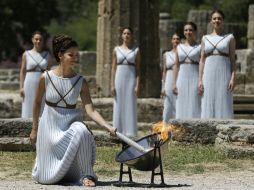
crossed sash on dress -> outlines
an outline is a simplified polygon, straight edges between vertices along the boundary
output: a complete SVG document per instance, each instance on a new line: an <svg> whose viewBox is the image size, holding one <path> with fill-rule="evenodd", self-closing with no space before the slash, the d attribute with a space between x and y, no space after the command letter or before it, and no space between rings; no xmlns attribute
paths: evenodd
<svg viewBox="0 0 254 190"><path fill-rule="evenodd" d="M218 55L222 56L229 57L229 54L227 53L225 53L221 51L217 48L217 45L227 37L230 35L226 35L215 44L213 43L209 40L208 39L207 37L204 37L213 47L212 51L208 53L206 53L205 57L206 55L206 57L211 56ZM218 52L215 52L216 51Z"/></svg>
<svg viewBox="0 0 254 190"><path fill-rule="evenodd" d="M63 96L61 94L56 87L51 78L47 70L46 72L48 77L51 83L55 90L58 94L60 97L60 99L56 102L55 103L51 102L50 102L46 99L45 98L45 103L49 106L54 107L65 108L70 109L74 109L76 108L76 104L70 105L72 104L68 104L64 98L68 95L78 82L82 77L83 76L79 76L79 77L75 82L68 92ZM66 106L65 107L63 106L59 106L58 103L60 102L62 101L64 102Z"/></svg>
<svg viewBox="0 0 254 190"><path fill-rule="evenodd" d="M166 67L167 72L168 70L172 70L174 65L173 63L170 67ZM168 53L169 58L174 62L175 62L175 61L172 56Z"/></svg>
<svg viewBox="0 0 254 190"><path fill-rule="evenodd" d="M179 49L180 47L181 49L186 56L182 61L179 61L180 64L185 64L183 63L188 64L199 64L199 62L194 60L189 57L190 53L195 49L199 46L197 46L193 47L188 53L179 45ZM186 61L188 59L191 61Z"/></svg>
<svg viewBox="0 0 254 190"><path fill-rule="evenodd" d="M121 48L117 48L117 49L119 52L123 57L123 59L118 63L116 64L119 65L128 65L136 67L134 66L136 66L135 63L133 63L129 61L128 61L127 57L130 53L134 52L134 47L133 50L132 48L130 52L125 55L124 54L120 49ZM126 64L122 63L125 61L128 63Z"/></svg>
<svg viewBox="0 0 254 190"><path fill-rule="evenodd" d="M39 62L28 52L30 51L27 51L27 54L34 60L37 65L33 68L31 69L27 69L26 72L43 72L46 70L44 69L40 66L40 64L47 56L48 54L48 52L45 54ZM39 68L39 70L36 69Z"/></svg>

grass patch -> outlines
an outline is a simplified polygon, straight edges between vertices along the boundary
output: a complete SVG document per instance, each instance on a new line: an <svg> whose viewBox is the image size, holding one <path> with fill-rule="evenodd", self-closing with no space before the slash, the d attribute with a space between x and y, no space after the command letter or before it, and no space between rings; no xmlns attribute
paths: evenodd
<svg viewBox="0 0 254 190"><path fill-rule="evenodd" d="M254 171L254 162L253 158L232 158L228 157L219 151L214 148L214 146L208 145L204 146L204 145L195 144L193 145L169 145L168 151L163 154L163 164L164 172L172 174L184 173L188 175L196 174L200 174L208 172L212 172L233 171L243 170ZM0 152L0 179L4 179L13 178L19 179L30 178L35 156L35 152ZM119 163L116 162L115 159L116 154L120 151L120 147L116 146L111 147L97 147L97 152L96 163L94 168L96 173L100 176L114 177L119 175Z"/></svg>

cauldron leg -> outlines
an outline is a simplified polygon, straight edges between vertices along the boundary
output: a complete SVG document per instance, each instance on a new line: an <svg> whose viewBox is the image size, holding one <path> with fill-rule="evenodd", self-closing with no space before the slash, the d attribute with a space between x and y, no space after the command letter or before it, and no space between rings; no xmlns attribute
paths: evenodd
<svg viewBox="0 0 254 190"><path fill-rule="evenodd" d="M151 184L154 184L154 176L156 175L160 175L161 177L161 185L165 185L164 181L164 177L162 164L161 153L160 146L156 144L155 143L154 153L153 162L153 166L155 166L156 154L156 153L158 149L159 159L160 172L155 173L157 172L155 172L156 168L154 167L153 167L154 169L152 171L151 180Z"/></svg>
<svg viewBox="0 0 254 190"><path fill-rule="evenodd" d="M123 182L122 177L123 179L123 174L128 174L129 176L129 182L133 182L132 177L131 169L132 168L128 167L128 171L123 171L123 163L121 163L120 166L120 171L119 182Z"/></svg>
<svg viewBox="0 0 254 190"><path fill-rule="evenodd" d="M129 182L133 182L132 177L131 169L132 168L128 167L128 171L123 171L123 163L121 163L120 166L120 171L119 182L124 182L122 181L123 175L124 174L128 174L129 176ZM122 142L122 150L126 148L128 145L126 143Z"/></svg>

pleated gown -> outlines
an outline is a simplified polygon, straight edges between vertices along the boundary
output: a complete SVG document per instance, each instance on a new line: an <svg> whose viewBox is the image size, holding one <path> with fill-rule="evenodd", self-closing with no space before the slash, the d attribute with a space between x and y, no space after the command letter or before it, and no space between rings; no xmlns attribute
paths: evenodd
<svg viewBox="0 0 254 190"><path fill-rule="evenodd" d="M116 55L117 63L115 78L115 83L116 95L114 99L113 116L113 126L116 127L119 132L127 136L131 137L136 136L137 132L137 99L135 95L136 75L136 68L135 61L138 50L138 48L135 48L126 50L118 46L114 50Z"/></svg>
<svg viewBox="0 0 254 190"><path fill-rule="evenodd" d="M62 78L57 76L50 70L47 75L45 71L46 99L46 104L41 118L39 124L36 147L36 159L32 174L33 178L38 182L42 184L55 184L61 181L77 183L82 176L90 175L96 178L96 176L93 170L93 166L95 162L95 144L94 137L82 121L82 113L79 109L73 108L66 108L66 103L69 105L75 105L78 99L83 81L83 77L77 74L77 75L71 78ZM57 103L58 107L53 107L51 103ZM51 83L53 82L57 90L57 92ZM61 100L60 93L64 100Z"/></svg>
<svg viewBox="0 0 254 190"><path fill-rule="evenodd" d="M46 70L48 63L48 53L47 51L39 52L41 53L31 50L25 52L26 58L26 74L24 82L24 92L25 96L22 103L22 109L21 118L32 118L33 103L35 98L40 76L44 70ZM41 114L44 106L44 101L42 101Z"/></svg>
<svg viewBox="0 0 254 190"><path fill-rule="evenodd" d="M204 48L206 56L203 75L204 93L202 99L202 109L201 118L209 118L228 119L233 118L233 95L228 89L228 85L231 78L231 72L232 66L228 55L229 53L229 47L230 41L233 37L232 33L219 36L220 35L205 35L203 38Z"/></svg>
<svg viewBox="0 0 254 190"><path fill-rule="evenodd" d="M177 46L177 50L179 58L180 68L177 79L177 84L178 94L176 100L176 118L179 119L183 119L200 118L201 112L201 98L198 94L198 74L199 70L200 50L200 45L195 45L191 46L184 44L180 44Z"/></svg>
<svg viewBox="0 0 254 190"><path fill-rule="evenodd" d="M165 93L164 100L163 117L163 121L167 123L169 122L169 120L175 117L175 107L176 97L173 93L172 89L173 83L173 67L175 63L176 58L176 54L172 51L169 51L165 53L165 57L166 63L165 61L167 72L166 71L165 84Z"/></svg>

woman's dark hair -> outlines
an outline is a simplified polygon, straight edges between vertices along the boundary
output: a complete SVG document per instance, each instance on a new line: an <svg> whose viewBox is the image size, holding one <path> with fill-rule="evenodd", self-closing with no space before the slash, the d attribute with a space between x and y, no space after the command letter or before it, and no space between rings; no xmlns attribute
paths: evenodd
<svg viewBox="0 0 254 190"><path fill-rule="evenodd" d="M178 36L180 40L181 38L181 37L179 33L178 32L174 32L171 36L172 39L174 35Z"/></svg>
<svg viewBox="0 0 254 190"><path fill-rule="evenodd" d="M125 29L128 29L131 33L132 35L133 33L133 29L130 27L123 27L122 29L121 27L120 33L122 34Z"/></svg>
<svg viewBox="0 0 254 190"><path fill-rule="evenodd" d="M55 35L53 38L52 43L53 49L53 53L56 60L58 62L60 61L59 54L59 53L63 53L67 50L72 47L78 47L78 46L77 42L73 40L70 36L62 34L58 34L60 35Z"/></svg>
<svg viewBox="0 0 254 190"><path fill-rule="evenodd" d="M41 31L37 30L32 33L32 38L37 34L42 36L43 39L44 37Z"/></svg>
<svg viewBox="0 0 254 190"><path fill-rule="evenodd" d="M211 19L214 13L218 13L222 16L223 20L225 19L225 15L224 15L223 11L222 11L218 9L212 11L210 17L211 15Z"/></svg>
<svg viewBox="0 0 254 190"><path fill-rule="evenodd" d="M189 25L191 25L194 31L197 31L197 25L193 22L189 21L191 22L186 22L184 25L184 26Z"/></svg>

